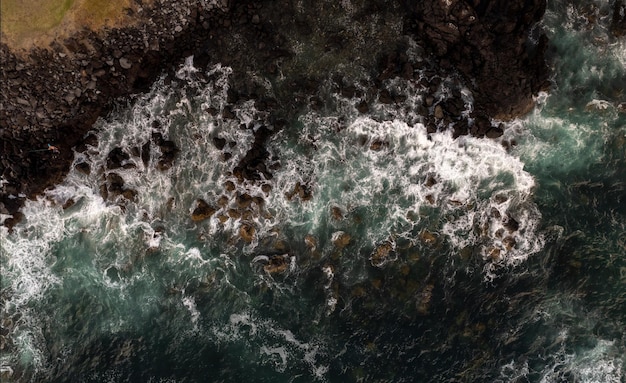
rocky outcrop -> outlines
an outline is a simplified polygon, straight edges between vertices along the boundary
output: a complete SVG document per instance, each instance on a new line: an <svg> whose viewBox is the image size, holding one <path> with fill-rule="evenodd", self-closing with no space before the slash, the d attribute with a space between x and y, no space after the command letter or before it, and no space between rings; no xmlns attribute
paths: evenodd
<svg viewBox="0 0 626 383"><path fill-rule="evenodd" d="M614 0L612 8L612 20L610 28L613 35L617 37L621 37L626 35L626 3L622 0Z"/></svg>
<svg viewBox="0 0 626 383"><path fill-rule="evenodd" d="M357 7L328 1L302 3L298 6L284 0L261 2L242 0L197 1L187 0L172 2L161 0L145 3L133 15L135 24L96 31L82 30L63 41L56 41L48 48L38 48L26 53L13 51L5 44L0 44L0 81L3 85L0 101L0 174L3 179L0 192L0 214L15 214L26 198L35 196L60 181L67 172L73 159L73 147L80 151L95 121L109 112L116 99L147 90L157 77L193 54L195 66L202 68L218 62L233 67L228 97L230 106L245 100L254 100L257 109L270 113L269 126L256 129L252 148L233 170L239 182L271 179L276 160L271 158L265 146L271 135L284 128L286 122L305 107L320 111L328 101L318 95L321 84L332 73L339 95L355 99L357 110L365 114L374 102L399 106L408 97L385 88L385 81L394 77L419 84L434 94L452 73L459 73L474 95L476 108L471 122L461 115L464 105L457 86L445 100L427 96L417 111L430 132L452 128L455 136L466 134L491 137L502 135L502 127L492 125L490 117L508 118L527 112L532 105L532 95L546 85L546 67L543 61L544 36L530 36L533 26L544 12L545 1L496 1L428 0L420 2L392 2L384 6L376 1L366 1ZM166 172L175 160L179 149L164 137L152 137L162 155L156 166ZM431 57L418 62L408 56L408 37L427 49ZM128 153L111 152L108 159L110 169L126 166ZM296 184L293 195L305 200L311 197L307 185ZM145 164L151 143L145 143L138 151ZM372 141L368 147L372 150L385 150L385 143ZM228 106L222 113L222 118L233 119L235 115ZM215 136L215 146L225 149L226 142ZM363 72L373 79L369 84L362 85ZM259 78L272 82L271 92ZM92 170L78 164L77 169L86 173ZM46 150L49 144L58 147L59 151Z"/></svg>
<svg viewBox="0 0 626 383"><path fill-rule="evenodd" d="M546 0L523 1L519 0L425 0L408 5L414 13L415 22L413 27L423 43L437 59L441 68L459 71L467 80L468 84L473 84L472 90L475 98L475 107L479 113L502 119L507 119L527 113L534 105L532 97L540 90L547 88L548 69L544 57L547 41L546 36L533 28L543 15L546 7Z"/></svg>
<svg viewBox="0 0 626 383"><path fill-rule="evenodd" d="M73 149L78 148L98 117L107 115L116 99L146 90L158 76L186 57L195 54L198 65L209 61L208 50L225 61L229 60L230 46L222 41L234 31L229 31L233 18L237 19L238 28L258 30L253 23L256 6L226 0L206 2L186 0L177 2L153 1L149 7L146 3L139 13L134 15L137 21L134 25L96 31L82 30L63 41L54 41L50 47L33 48L30 52L14 51L4 43L0 43L0 81L3 85L0 101L0 174L3 179L0 192L0 214L14 214L26 198L34 196L60 181L67 172L73 158ZM178 151L169 141L156 138L163 154L159 162L159 169L168 170ZM118 152L109 155L111 165L124 160ZM60 148L57 152L45 150L50 144ZM258 42L272 34L259 32Z"/></svg>

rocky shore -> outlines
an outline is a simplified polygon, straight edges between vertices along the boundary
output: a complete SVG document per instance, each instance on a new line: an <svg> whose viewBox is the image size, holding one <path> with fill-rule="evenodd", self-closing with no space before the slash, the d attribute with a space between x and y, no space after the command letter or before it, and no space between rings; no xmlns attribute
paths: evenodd
<svg viewBox="0 0 626 383"><path fill-rule="evenodd" d="M545 0L525 1L435 1L382 3L377 1L305 4L289 1L212 0L142 3L138 0L133 25L95 31L82 29L63 41L54 41L50 47L35 47L29 52L17 51L3 42L0 46L2 92L0 102L0 212L9 228L20 219L19 209L26 198L33 198L63 179L72 162L74 150L81 151L94 137L88 134L97 118L106 116L122 99L147 90L156 79L193 55L195 67L201 68L217 63L234 67L228 102L254 100L258 109L267 109L278 127L304 107L323 108L326 101L317 95L323 80L333 72L337 92L359 98L357 108L365 114L372 102L400 103L406 95L395 94L383 86L386 79L400 77L420 84L434 93L446 77L458 78L458 88L445 98L426 97L418 111L430 131L453 129L455 135L470 134L495 138L503 133L496 119L507 119L527 113L533 106L533 95L548 87L548 68L543 57L548 41L536 25L545 11ZM264 143L272 132L259 130L258 142L235 170L245 178L257 176L264 161ZM470 119L462 115L461 85L470 88L474 98L474 110ZM363 70L372 80L364 94L353 87ZM418 44L427 60L416 60L407 55L411 40ZM259 80L266 79L273 86L270 92ZM48 150L50 144L59 150Z"/></svg>

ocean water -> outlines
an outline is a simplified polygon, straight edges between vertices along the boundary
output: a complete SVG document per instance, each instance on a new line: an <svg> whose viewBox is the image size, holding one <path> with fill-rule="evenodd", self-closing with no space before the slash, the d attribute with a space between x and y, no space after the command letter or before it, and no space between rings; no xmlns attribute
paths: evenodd
<svg viewBox="0 0 626 383"><path fill-rule="evenodd" d="M526 382L625 382L626 376L626 119L625 111L626 43L609 36L608 2L598 1L591 5L551 4L543 25L552 42L553 90L537 97L537 108L528 116L508 123L504 136L496 140L428 133L414 110L425 95L417 85L395 78L384 85L408 96L400 106L373 104L367 114L357 112L354 100L332 92L330 77L322 110L306 109L282 128L272 125L271 112L256 109L253 101L238 102L232 119L222 119L232 69L219 65L200 71L189 57L172 81L158 80L151 90L98 123L97 144L76 155L75 164L88 163L90 174L73 169L62 184L24 206L25 219L10 232L1 228L2 381L37 382L425 382L453 381ZM255 181L241 180L233 170L254 144L254 131L275 129L267 143L267 168ZM181 149L171 167L162 170L160 146L141 149L158 133ZM120 169L106 170L107 155L117 147L127 154ZM113 172L123 179L126 198L110 188L106 199L100 189L114 178ZM204 200L213 214L203 220L191 219ZM471 92L461 88L468 114L472 107ZM215 146L214 138L224 139L222 150ZM438 94L443 98L448 91L444 82Z"/></svg>

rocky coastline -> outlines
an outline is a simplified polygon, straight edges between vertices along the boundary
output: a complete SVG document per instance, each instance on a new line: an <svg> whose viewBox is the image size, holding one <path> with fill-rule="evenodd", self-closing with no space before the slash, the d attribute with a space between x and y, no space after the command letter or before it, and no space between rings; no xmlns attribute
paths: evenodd
<svg viewBox="0 0 626 383"><path fill-rule="evenodd" d="M54 41L50 47L36 47L28 52L17 52L3 42L0 47L2 95L0 101L0 173L1 177L0 210L9 228L21 219L19 211L26 198L33 198L62 180L72 163L74 150L81 151L95 137L88 134L97 118L106 116L119 102L147 90L156 79L193 55L196 68L218 63L234 67L229 101L254 100L258 108L272 111L272 119L280 126L304 107L323 108L325 100L317 95L324 75L335 72L337 92L360 97L357 108L365 114L371 102L398 103L404 98L384 88L383 81L397 76L417 83L434 92L446 76L453 75L473 92L475 103L471 118L461 116L463 104L459 91L442 101L427 96L418 111L430 131L453 129L455 135L469 134L494 138L503 133L497 122L525 114L533 108L533 95L548 88L548 68L544 55L548 40L537 25L545 11L546 1L448 1L397 2L390 5L375 1L363 1L349 9L327 1L306 5L290 1L258 1L237 0L156 2L144 4L137 0L138 10L131 16L137 20L133 25L95 31L83 30L62 41ZM245 178L258 176L259 163L265 161L263 144L271 132L260 130L258 142L235 170ZM353 87L355 70L335 70L349 66L367 71L372 79L368 92L361 94ZM409 38L418 43L428 60L417 62L406 54ZM258 84L257 76L268 79L274 86L272 93ZM427 76L417 76L418 71L426 70ZM50 144L59 150L48 150Z"/></svg>

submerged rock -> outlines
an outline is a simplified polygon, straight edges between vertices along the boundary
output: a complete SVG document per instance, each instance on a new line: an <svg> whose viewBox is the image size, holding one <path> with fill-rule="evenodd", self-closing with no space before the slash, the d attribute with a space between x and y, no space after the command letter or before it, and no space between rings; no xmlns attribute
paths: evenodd
<svg viewBox="0 0 626 383"><path fill-rule="evenodd" d="M340 250L344 249L344 248L350 244L352 238L351 235L342 231L340 231L333 233L331 241L337 249Z"/></svg>
<svg viewBox="0 0 626 383"><path fill-rule="evenodd" d="M263 268L265 272L272 274L285 272L289 266L289 257L286 253L282 255L270 256L267 264Z"/></svg>
<svg viewBox="0 0 626 383"><path fill-rule="evenodd" d="M390 260L391 254L394 249L394 245L391 241L387 241L382 244L376 247L370 258L371 264L374 266L379 267L383 266L386 262Z"/></svg>

